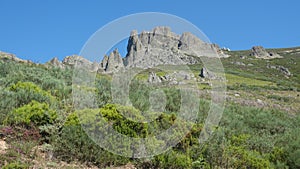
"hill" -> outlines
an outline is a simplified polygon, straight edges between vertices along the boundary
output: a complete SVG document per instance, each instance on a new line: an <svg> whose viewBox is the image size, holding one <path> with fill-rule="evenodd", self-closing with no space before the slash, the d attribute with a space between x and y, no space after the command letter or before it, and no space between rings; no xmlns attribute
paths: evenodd
<svg viewBox="0 0 300 169"><path fill-rule="evenodd" d="M178 36L171 33L168 28L162 27L152 30L160 35L158 36L148 32L141 33L138 37L136 32L132 33L128 45L128 54L122 58L116 49L100 63L94 63L76 55L67 56L62 62L55 58L45 64L39 64L21 59L12 54L1 52L0 57L0 168L115 168L119 167L128 168L300 168L300 139L299 135L300 123L300 70L298 65L300 61L300 47L280 49L266 49L258 47L242 51L230 51L226 49L220 49L217 45L207 44L194 39L193 35L186 33ZM187 48L195 52L199 48L213 51L220 54L225 73L227 88L226 95L226 102L222 118L217 126L213 126L212 131L206 131L205 124L208 117L211 104L211 81L218 77L218 73L205 68L199 57L215 58L211 56L199 56L194 53L188 53ZM142 151L131 148L136 144L127 140L115 142L111 139L112 146L121 151L118 156L100 146L87 131L97 131L100 137L104 135L102 125L107 123L117 132L132 138L153 138ZM129 88L129 99L133 105L121 105L113 103L112 86L113 75L120 71L125 71L130 68L139 72L131 81ZM190 122L188 117L181 116L182 96L177 86L187 86L195 83L194 91L202 97L197 98L197 117L194 122ZM160 134L173 126L180 128L170 136L175 140L185 131L189 131L173 147L164 153L141 159L135 159L147 152L155 152L155 146L163 147L173 144L172 140L165 140ZM76 64L85 68L96 78L92 85L80 86L74 86L74 68ZM94 102L96 106L85 109L76 108L73 91L78 89L88 95L94 93ZM200 145L199 138L201 133L211 134L207 141ZM159 62L149 59L156 53L162 53L163 59ZM189 73L179 69L181 62L188 66ZM160 34L172 36L172 42ZM160 109L158 103L165 104L165 109ZM197 45L193 47L194 41L198 41L201 45ZM86 103L84 98L79 98L80 102ZM132 156L122 156L122 152ZM176 52L176 57L172 56L168 56ZM153 54L146 54L147 49ZM153 108L153 97L156 104Z"/></svg>

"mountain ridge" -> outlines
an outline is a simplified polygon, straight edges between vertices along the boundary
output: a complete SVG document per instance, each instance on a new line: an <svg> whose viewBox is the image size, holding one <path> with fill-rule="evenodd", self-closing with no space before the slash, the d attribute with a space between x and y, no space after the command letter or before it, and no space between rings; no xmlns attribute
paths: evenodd
<svg viewBox="0 0 300 169"><path fill-rule="evenodd" d="M283 58L279 53L300 52L299 47L271 49L266 49L261 46L253 46L250 50L245 50L231 51L227 48L221 48L216 44L203 42L203 41L191 33L185 32L180 35L173 33L170 27L162 26L153 28L151 31L143 31L139 34L136 30L131 31L127 46L127 54L122 57L117 48L107 55L105 55L100 63L92 62L79 55L73 55L67 56L61 61L56 57L41 65L63 68L70 66L74 66L77 61L78 66L83 64L93 71L97 71L107 73L113 73L122 69L133 67L144 68L144 69L154 67L158 65L170 65L191 64L195 64L201 62L200 57L206 56L207 57L213 57L226 58L231 56L235 52L246 52L250 53L239 57L254 57L258 59L268 59ZM0 59L6 59L29 64L38 64L40 63L35 63L29 60L24 60L17 57L13 54L2 52L0 50Z"/></svg>

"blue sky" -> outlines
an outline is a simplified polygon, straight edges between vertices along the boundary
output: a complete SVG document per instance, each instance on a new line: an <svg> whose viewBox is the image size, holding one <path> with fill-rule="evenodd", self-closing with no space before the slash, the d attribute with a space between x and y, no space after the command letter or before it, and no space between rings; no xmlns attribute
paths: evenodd
<svg viewBox="0 0 300 169"><path fill-rule="evenodd" d="M237 0L215 1L209 0L204 1L198 0L189 1L175 0L153 0L149 1L133 0L128 1L120 0L112 0L108 1L94 0L83 1L75 0L28 0L24 1L20 0L0 0L0 51L3 51L16 54L19 58L28 59L37 62L45 62L56 56L61 59L68 55L78 54L85 43L93 33L106 24L120 17L134 13L147 12L161 12L176 15L189 21L202 30L213 43L228 47L234 50L248 49L255 45L261 45L267 48L289 47L300 46L300 1L296 0L255 0L247 1Z"/></svg>

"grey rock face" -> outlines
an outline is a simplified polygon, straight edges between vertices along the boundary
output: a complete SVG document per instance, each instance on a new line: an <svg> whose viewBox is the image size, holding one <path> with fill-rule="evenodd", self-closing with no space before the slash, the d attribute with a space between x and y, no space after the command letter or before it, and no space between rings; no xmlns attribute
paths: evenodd
<svg viewBox="0 0 300 169"><path fill-rule="evenodd" d="M252 47L250 56L253 56L257 58L266 59L281 58L281 56L274 52L268 52L261 46L255 46L253 47Z"/></svg>
<svg viewBox="0 0 300 169"><path fill-rule="evenodd" d="M216 57L219 51L222 55L222 50L216 45L208 44L202 41L197 37L190 33L184 33L180 36L173 33L169 27L155 27L152 31L148 32L144 31L140 34L136 31L132 31L128 43L127 50L127 54L124 59L124 63L125 67L131 67L148 68L153 67L159 65L171 65L190 64L194 64L200 62L200 56Z"/></svg>
<svg viewBox="0 0 300 169"><path fill-rule="evenodd" d="M49 61L45 63L45 66L48 67L52 67L64 69L67 68L74 68L76 64L76 67L84 68L92 72L97 72L100 67L99 63L95 62L91 62L88 60L80 56L76 55L72 55L64 58L62 62L60 61L59 61L57 57L55 57Z"/></svg>
<svg viewBox="0 0 300 169"><path fill-rule="evenodd" d="M219 57L224 58L225 58L229 57L230 56L226 54L222 51L230 51L230 49L228 48L223 48L222 50L218 44L212 44L211 46L215 51L216 49L217 54L218 52Z"/></svg>
<svg viewBox="0 0 300 169"><path fill-rule="evenodd" d="M91 65L92 63L92 62L80 56L76 55L70 55L72 56L68 56L63 59L62 63L66 65L74 66L75 64L80 65Z"/></svg>
<svg viewBox="0 0 300 169"><path fill-rule="evenodd" d="M116 49L112 52L111 52L108 58L106 66L104 69L105 71L109 73L118 71L124 68L124 64L122 58L117 49Z"/></svg>
<svg viewBox="0 0 300 169"><path fill-rule="evenodd" d="M105 69L106 69L108 61L108 57L109 56L105 55L101 63L100 64L100 68L104 70Z"/></svg>
<svg viewBox="0 0 300 169"><path fill-rule="evenodd" d="M70 67L74 68L75 66L79 68L83 68L92 72L96 72L99 68L100 67L99 64L94 63L80 56L76 55L70 55L72 56L68 56L63 59L62 63L64 66L65 67Z"/></svg>

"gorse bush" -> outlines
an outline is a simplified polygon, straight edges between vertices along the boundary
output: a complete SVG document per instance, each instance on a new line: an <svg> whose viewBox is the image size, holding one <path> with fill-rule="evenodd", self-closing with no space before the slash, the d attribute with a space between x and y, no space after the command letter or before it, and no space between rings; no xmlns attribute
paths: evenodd
<svg viewBox="0 0 300 169"><path fill-rule="evenodd" d="M79 160L83 162L91 162L99 167L103 167L113 165L118 165L125 164L130 160L127 158L121 157L104 150L98 145L88 136L84 130L81 125L84 124L88 124L91 126L85 126L86 128L91 129L95 129L99 126L99 122L97 126L95 117L100 113L98 109L93 110L83 110L79 112L75 112L69 115L64 124L58 135L53 135L53 140L52 144L54 147L55 156L60 159L67 161ZM119 117L110 114L110 118L114 119L118 119ZM86 116L80 116L82 115L86 115L87 111L89 114Z"/></svg>
<svg viewBox="0 0 300 169"><path fill-rule="evenodd" d="M30 125L31 123L37 126L40 126L48 124L53 124L55 121L57 117L57 112L56 114L55 110L50 109L48 104L46 103L42 103L35 101L33 101L28 104L14 110L8 115L5 121L5 124L12 125L16 124L19 125Z"/></svg>
<svg viewBox="0 0 300 169"><path fill-rule="evenodd" d="M99 109L90 109L80 110L69 115L59 135L53 140L57 140L53 144L58 148L56 153L58 157L66 160L79 159L86 161L91 161L94 163L101 165L111 163L122 163L127 162L131 159L111 154L102 149L94 142L91 139L85 132L86 131L101 134L105 134L106 130L101 130L106 128L106 124L112 124L115 131L129 137L142 138L153 136L162 131L170 127L176 118L174 115L163 114L159 115L156 119L148 124L146 123L132 121L131 119L135 119L138 121L144 121L143 117L138 110L131 107L109 104ZM163 142L157 139L148 144L148 151L152 151L151 146L155 144L162 144ZM124 151L128 151L134 155L134 151L128 143L128 147L118 147ZM62 155L68 151L68 158ZM110 158L110 159L103 158L103 153ZM122 145L127 145L123 139ZM117 140L111 140L111 142L115 142ZM120 145L111 145L114 146L122 146ZM130 118L125 118L125 115ZM84 126L84 131L82 127L82 126Z"/></svg>

